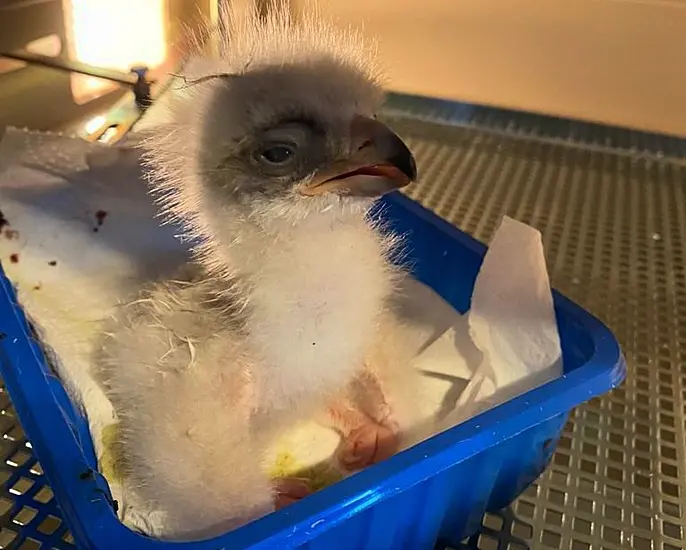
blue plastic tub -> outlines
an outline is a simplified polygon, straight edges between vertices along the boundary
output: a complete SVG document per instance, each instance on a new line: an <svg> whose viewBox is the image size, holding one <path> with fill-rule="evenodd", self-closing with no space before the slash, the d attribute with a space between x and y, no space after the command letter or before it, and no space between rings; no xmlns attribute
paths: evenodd
<svg viewBox="0 0 686 550"><path fill-rule="evenodd" d="M485 511L503 508L518 496L547 466L570 411L577 405L618 385L625 377L625 364L615 337L598 320L557 293L555 299L565 366L564 376L495 408L287 508L216 539L173 546L206 550L275 549L341 550L430 549L438 539L454 544L476 531ZM73 409L59 381L50 372L28 326L9 281L3 275L0 296L0 328L5 336L0 343L0 370L13 401L79 549L165 549L173 545L136 535L117 521L105 481L93 471L96 463L86 423ZM471 292L486 247L402 195L392 195L383 200L383 214L396 230L408 236L409 258L415 275L463 313L469 308ZM49 511L42 510L27 528L28 535L51 546L61 547L59 539L38 532L35 527ZM40 486L36 485L19 499L29 501Z"/></svg>

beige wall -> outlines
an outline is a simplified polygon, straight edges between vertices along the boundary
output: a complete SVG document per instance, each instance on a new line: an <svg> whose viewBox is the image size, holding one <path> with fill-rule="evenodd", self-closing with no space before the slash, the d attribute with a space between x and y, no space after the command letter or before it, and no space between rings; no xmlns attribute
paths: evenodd
<svg viewBox="0 0 686 550"><path fill-rule="evenodd" d="M378 36L383 61L388 68L393 88L402 91L561 115L686 136L686 0L366 0L318 0L322 10L345 23L364 23L367 31Z"/></svg>

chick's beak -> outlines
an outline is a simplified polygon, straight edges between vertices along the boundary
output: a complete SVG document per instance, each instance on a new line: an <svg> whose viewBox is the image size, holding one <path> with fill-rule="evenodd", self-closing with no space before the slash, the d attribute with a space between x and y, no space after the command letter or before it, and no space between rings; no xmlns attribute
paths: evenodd
<svg viewBox="0 0 686 550"><path fill-rule="evenodd" d="M365 197L379 197L390 192L404 187L417 178L417 171L415 161L411 152L402 140L384 124L374 119L358 116L352 121L351 130L352 154L348 159L338 161L318 171L312 180L300 189L301 193L308 196L315 196L330 193L348 196Z"/></svg>

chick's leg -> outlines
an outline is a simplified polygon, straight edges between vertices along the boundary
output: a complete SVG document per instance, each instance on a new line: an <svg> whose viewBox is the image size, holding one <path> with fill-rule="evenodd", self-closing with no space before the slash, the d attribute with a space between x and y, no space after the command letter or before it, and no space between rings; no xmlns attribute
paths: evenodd
<svg viewBox="0 0 686 550"><path fill-rule="evenodd" d="M407 435L417 417L416 406L418 395L419 380L412 366L414 354L408 329L393 314L389 313L382 317L376 339L367 356L363 367L350 382L345 397L335 400L330 408L329 415L334 426L341 433L343 440L338 452L338 458L342 465L355 469L366 466L387 458L411 442Z"/></svg>
<svg viewBox="0 0 686 550"><path fill-rule="evenodd" d="M364 369L353 379L350 385L350 390L353 401L360 409L364 413L375 422L387 428L396 434L398 430L398 426L394 419L392 410L386 395L380 378L373 368L366 364Z"/></svg>
<svg viewBox="0 0 686 550"><path fill-rule="evenodd" d="M392 311L388 311L381 318L374 344L368 352L363 370L353 383L357 401L365 411L379 422L390 427L397 433L403 449L410 444L414 436L409 434L415 430L420 414L424 393L421 377L413 364L417 348L417 340L415 330Z"/></svg>

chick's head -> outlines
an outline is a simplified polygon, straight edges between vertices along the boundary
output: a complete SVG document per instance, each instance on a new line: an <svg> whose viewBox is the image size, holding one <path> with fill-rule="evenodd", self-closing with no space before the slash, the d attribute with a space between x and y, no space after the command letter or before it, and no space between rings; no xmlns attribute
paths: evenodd
<svg viewBox="0 0 686 550"><path fill-rule="evenodd" d="M374 61L374 51L357 32L342 30L311 15L294 22L287 10L278 7L265 18L256 13L224 13L225 24L219 57L198 59L195 76L186 78L187 86L169 108L170 123L159 127L147 141L145 159L165 214L182 221L197 236L212 238L217 232L216 226L229 219L247 221L269 229L285 222L292 225L314 216L332 218L365 213L374 199L416 180L416 164L408 147L391 129L375 117L384 98Z"/></svg>

